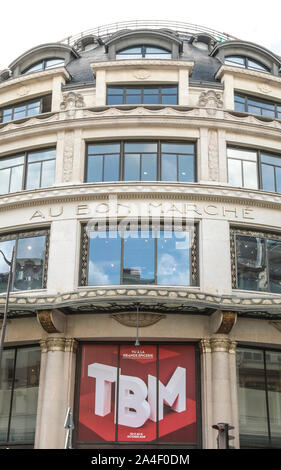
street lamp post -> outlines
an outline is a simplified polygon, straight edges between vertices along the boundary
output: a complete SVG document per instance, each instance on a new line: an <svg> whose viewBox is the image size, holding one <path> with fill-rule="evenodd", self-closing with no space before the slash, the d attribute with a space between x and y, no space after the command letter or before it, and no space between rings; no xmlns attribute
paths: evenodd
<svg viewBox="0 0 281 470"><path fill-rule="evenodd" d="M7 318L9 303L9 298L10 292L13 273L14 255L15 251L13 246L11 261L7 260L7 259L2 250L0 250L5 262L9 265L9 271L7 289L5 306L4 311L2 327L1 331L0 346L0 369L1 371L1 366L3 350L5 337L6 330Z"/></svg>

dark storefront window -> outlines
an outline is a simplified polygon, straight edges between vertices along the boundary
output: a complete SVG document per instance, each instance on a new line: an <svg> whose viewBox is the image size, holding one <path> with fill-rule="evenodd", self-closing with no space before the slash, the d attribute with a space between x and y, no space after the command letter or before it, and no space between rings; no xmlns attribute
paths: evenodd
<svg viewBox="0 0 281 470"><path fill-rule="evenodd" d="M238 348L237 353L237 366L239 415L240 447L281 447L281 352L261 349L242 348Z"/></svg>
<svg viewBox="0 0 281 470"><path fill-rule="evenodd" d="M279 294L281 293L281 236L268 234L257 232L250 232L233 230L231 235L232 239L232 260L236 259L232 266L233 278L233 287L244 290L262 291L266 291Z"/></svg>
<svg viewBox="0 0 281 470"><path fill-rule="evenodd" d="M0 250L2 250L8 260L11 260L13 247L15 247L15 256L14 273L12 281L12 291L41 289L46 287L47 268L48 248L48 230L43 231L27 232L4 236L0 236ZM0 261L0 292L6 292L8 279L9 267L1 256Z"/></svg>
<svg viewBox="0 0 281 470"><path fill-rule="evenodd" d="M196 285L196 251L196 233L188 229L175 230L171 228L163 230L150 229L146 230L93 231L84 233L83 242L83 259L88 263L82 265L82 272L88 273L81 280L82 285L150 284L167 285L181 285L185 286Z"/></svg>
<svg viewBox="0 0 281 470"><path fill-rule="evenodd" d="M195 156L195 144L186 142L131 141L129 142L117 142L89 144L87 148L87 161L86 182L130 181L149 181L194 182L196 179Z"/></svg>
<svg viewBox="0 0 281 470"><path fill-rule="evenodd" d="M138 348L127 344L90 344L82 346L81 353L82 361L79 382L79 399L78 424L76 434L78 447L94 445L111 442L113 445L121 442L139 444L156 443L161 444L174 443L191 447L197 447L199 439L197 405L198 407L196 350L194 345L179 345L167 344L163 345L145 344Z"/></svg>
<svg viewBox="0 0 281 470"><path fill-rule="evenodd" d="M36 421L39 380L40 363L41 353L40 347L19 347L4 350L2 360L0 380L0 445L18 444L23 445L31 445L34 441Z"/></svg>

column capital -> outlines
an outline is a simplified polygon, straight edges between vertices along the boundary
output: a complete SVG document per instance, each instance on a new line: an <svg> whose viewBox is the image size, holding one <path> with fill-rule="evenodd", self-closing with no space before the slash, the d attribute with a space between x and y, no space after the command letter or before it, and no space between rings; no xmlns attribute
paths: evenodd
<svg viewBox="0 0 281 470"><path fill-rule="evenodd" d="M46 353L50 351L72 352L76 354L78 344L76 340L72 338L56 337L50 337L48 338L40 341L40 345L41 347L42 353Z"/></svg>
<svg viewBox="0 0 281 470"><path fill-rule="evenodd" d="M200 343L199 344L200 353L203 354L207 353L211 353L212 351L211 347L211 343L210 339L201 339Z"/></svg>
<svg viewBox="0 0 281 470"><path fill-rule="evenodd" d="M212 352L224 352L232 354L236 354L236 341L234 341L226 337L215 337L217 338L212 338L210 339L211 347Z"/></svg>

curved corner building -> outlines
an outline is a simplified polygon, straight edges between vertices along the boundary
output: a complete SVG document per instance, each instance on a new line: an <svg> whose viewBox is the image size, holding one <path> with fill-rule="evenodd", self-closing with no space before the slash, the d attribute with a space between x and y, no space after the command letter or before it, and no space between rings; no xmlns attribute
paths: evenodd
<svg viewBox="0 0 281 470"><path fill-rule="evenodd" d="M71 407L74 423L73 448L163 447L212 449L217 447L217 431L211 427L221 422L234 426L231 444L238 448L281 447L281 91L280 58L260 45L236 39L205 28L182 23L121 22L96 29L61 42L39 45L19 56L0 76L0 249L9 261L15 251L0 387L0 447L64 448L67 432L64 427L67 410ZM6 297L9 266L0 255L0 307L2 318Z"/></svg>

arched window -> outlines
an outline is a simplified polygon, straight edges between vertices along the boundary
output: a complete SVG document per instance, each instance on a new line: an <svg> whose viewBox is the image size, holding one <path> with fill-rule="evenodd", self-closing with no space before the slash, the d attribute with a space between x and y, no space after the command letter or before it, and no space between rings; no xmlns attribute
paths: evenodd
<svg viewBox="0 0 281 470"><path fill-rule="evenodd" d="M65 62L65 58L47 58L30 66L25 70L21 73L26 74L56 67L63 66Z"/></svg>
<svg viewBox="0 0 281 470"><path fill-rule="evenodd" d="M270 72L270 71L266 66L259 62L248 57L244 56L233 55L231 56L226 56L225 59L225 64L228 65L232 66L245 68L247 69L261 71L266 72Z"/></svg>
<svg viewBox="0 0 281 470"><path fill-rule="evenodd" d="M142 58L151 59L171 59L171 52L163 48L153 46L149 45L139 45L123 49L117 52L116 59L122 60L123 59L144 59Z"/></svg>

